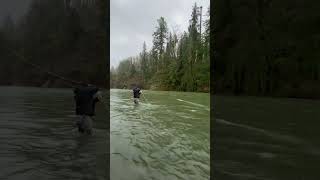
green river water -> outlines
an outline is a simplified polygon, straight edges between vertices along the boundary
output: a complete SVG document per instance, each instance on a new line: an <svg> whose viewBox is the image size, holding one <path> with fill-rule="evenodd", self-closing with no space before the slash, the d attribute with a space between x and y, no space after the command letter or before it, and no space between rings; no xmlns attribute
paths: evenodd
<svg viewBox="0 0 320 180"><path fill-rule="evenodd" d="M108 117L104 106L97 105L96 115L94 123L93 136L80 135L74 125L76 119L74 105L73 93L72 89L55 89L37 88L15 87L0 87L0 170L0 179L11 180L22 180L48 179L52 180L69 179L80 180L78 179L102 180L107 179L109 176L106 170L109 166L108 157L108 152L109 134L107 130Z"/></svg>
<svg viewBox="0 0 320 180"><path fill-rule="evenodd" d="M101 104L97 105L93 136L84 136L79 134L74 126L74 102L72 89L58 89L11 87L0 87L0 170L0 179L18 180L49 179L109 179L107 171L110 163L110 175L112 180L174 179L207 180L212 170L214 179L239 180L281 180L285 179L296 180L315 180L319 178L320 146L320 117L320 102L316 100L277 98L238 97L218 96L214 97L211 135L213 148L213 163L210 171L210 139L209 94L201 93L168 92L160 91L144 91L139 105L133 105L131 90L110 90L110 121L105 107ZM110 138L107 131L110 122ZM108 157L110 150L110 162ZM109 100L106 96L105 101Z"/></svg>
<svg viewBox="0 0 320 180"><path fill-rule="evenodd" d="M210 103L209 94L201 93L168 92L164 91L143 91L140 104L134 105L132 98L132 92L128 90L120 90L112 89L110 93L110 140L111 155L110 160L111 170L111 179L118 180L148 180L152 179L157 180L172 180L176 179L193 180L205 180L209 179L210 173L210 157L209 153L210 147Z"/></svg>
<svg viewBox="0 0 320 180"><path fill-rule="evenodd" d="M109 175L107 170L110 163L110 175L112 180L175 179L193 179L202 180L209 178L210 170L209 152L210 142L209 94L199 93L144 91L144 97L139 105L133 105L131 90L110 90L110 121L104 105L100 103L96 105L96 114L93 124L93 136L80 135L74 125L76 118L74 114L74 102L72 89L59 89L12 87L0 87L0 112L1 116L0 127L0 179L18 180L23 179L29 180L38 179L83 179L98 180L108 179ZM107 131L110 122L110 137ZM109 97L105 97L105 102L109 101ZM110 162L108 157L110 150Z"/></svg>
<svg viewBox="0 0 320 180"><path fill-rule="evenodd" d="M283 98L249 97L219 96L213 97L213 110L214 118L211 122L213 127L211 134L213 150L213 164L211 167L214 179L221 180L317 180L320 176L319 170L320 154L320 133L319 129L320 125L320 101L314 100Z"/></svg>

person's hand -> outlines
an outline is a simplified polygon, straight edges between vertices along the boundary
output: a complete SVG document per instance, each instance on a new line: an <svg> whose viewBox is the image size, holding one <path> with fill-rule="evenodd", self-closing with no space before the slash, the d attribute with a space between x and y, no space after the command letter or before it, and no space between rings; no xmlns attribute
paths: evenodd
<svg viewBox="0 0 320 180"><path fill-rule="evenodd" d="M100 91L98 91L94 96L95 99L96 97L99 101L103 101L102 96Z"/></svg>
<svg viewBox="0 0 320 180"><path fill-rule="evenodd" d="M100 91L99 90L97 95L98 99L102 101L103 100L102 95Z"/></svg>

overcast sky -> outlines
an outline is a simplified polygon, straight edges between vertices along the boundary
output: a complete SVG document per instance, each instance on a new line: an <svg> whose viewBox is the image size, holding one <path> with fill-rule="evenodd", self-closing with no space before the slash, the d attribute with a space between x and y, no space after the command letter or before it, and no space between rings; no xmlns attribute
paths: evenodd
<svg viewBox="0 0 320 180"><path fill-rule="evenodd" d="M14 19L16 19L20 17L25 14L29 6L30 0L0 0L0 21L1 23L3 19L9 15L10 16Z"/></svg>
<svg viewBox="0 0 320 180"><path fill-rule="evenodd" d="M116 67L119 63L119 62L125 58L138 55L142 48L143 41L146 41L148 51L150 49L152 42L152 35L157 25L157 19L163 16L167 22L169 30L179 33L187 30L192 11L192 7L196 1L198 6L203 6L203 14L206 15L211 0L110 0L111 9L110 18L110 54L110 67L112 66ZM207 18L203 16L203 19Z"/></svg>

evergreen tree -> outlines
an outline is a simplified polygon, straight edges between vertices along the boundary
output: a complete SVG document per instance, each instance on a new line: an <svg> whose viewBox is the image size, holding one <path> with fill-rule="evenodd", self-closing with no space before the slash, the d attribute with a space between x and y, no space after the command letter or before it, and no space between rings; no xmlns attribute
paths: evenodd
<svg viewBox="0 0 320 180"><path fill-rule="evenodd" d="M147 53L145 42L139 57L132 63L129 58L121 62L117 68L116 78L111 80L115 83L114 87L120 87L118 86L129 87L134 83L142 85L146 88L168 90L191 91L209 91L210 70L209 53L209 33L210 29L208 24L209 20L205 20L205 30L203 33L203 40L201 39L200 32L200 25L198 8L196 4L194 4L192 12L188 32L184 32L180 38L174 33L168 31L166 22L163 17L157 20L158 24L153 35L153 45L151 50ZM131 72L130 76L126 76L126 72ZM128 64L132 64L129 67Z"/></svg>
<svg viewBox="0 0 320 180"><path fill-rule="evenodd" d="M158 27L157 25L156 30L153 34L153 51L155 58L156 69L158 70L158 69L162 62L160 62L161 59L164 51L165 45L167 39L168 31L167 24L164 18L162 17L160 17L157 21L158 23Z"/></svg>
<svg viewBox="0 0 320 180"><path fill-rule="evenodd" d="M148 56L147 49L145 41L143 44L143 48L141 54L140 52L141 66L142 76L144 77L144 81L147 81L148 79L148 73L149 75L148 66Z"/></svg>

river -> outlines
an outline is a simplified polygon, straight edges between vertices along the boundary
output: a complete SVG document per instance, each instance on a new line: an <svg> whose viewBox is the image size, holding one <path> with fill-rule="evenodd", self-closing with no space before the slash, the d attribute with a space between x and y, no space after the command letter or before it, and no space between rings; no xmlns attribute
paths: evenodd
<svg viewBox="0 0 320 180"><path fill-rule="evenodd" d="M109 132L106 130L108 126L108 114L105 110L105 106L97 105L97 115L94 122L94 130L92 136L80 135L74 125L74 102L72 89L56 89L36 88L14 87L0 87L0 142L1 146L0 151L0 179L13 180L26 179L24 180L45 179L59 180L62 179L107 179L109 176L106 170L109 166L108 155Z"/></svg>
<svg viewBox="0 0 320 180"><path fill-rule="evenodd" d="M210 157L209 153L210 149L210 95L206 93L171 92L167 91L143 91L140 104L136 105L133 103L131 91L111 89L110 94L110 151L111 155L110 160L110 166L111 179L118 180L173 180L178 179L189 180L205 180L209 179L210 171Z"/></svg>
<svg viewBox="0 0 320 180"><path fill-rule="evenodd" d="M303 180L314 180L319 179L320 145L319 136L320 138L320 102L315 100L279 98L215 96L213 106L214 118L211 138L213 138L213 162L212 169L214 179L221 180Z"/></svg>
<svg viewBox="0 0 320 180"><path fill-rule="evenodd" d="M211 167L215 179L238 180L250 179L255 180L281 180L286 179L297 180L306 179L311 180L319 178L318 170L320 159L320 125L320 102L314 100L275 98L239 97L215 96L213 107L214 117L211 131L213 146L213 163ZM80 135L74 125L74 105L72 89L27 88L23 87L0 87L0 169L0 179L18 180L23 179L108 179L107 169L109 165L108 156L108 120L105 106L97 105L97 115L94 122L94 132L93 136ZM210 140L209 94L159 91L144 91L140 105L134 105L131 98L131 92L127 90L111 90L110 105L110 150L111 180L174 179L208 179L210 172L209 152L210 148L209 144Z"/></svg>

